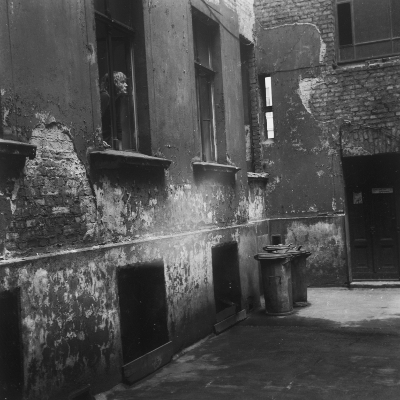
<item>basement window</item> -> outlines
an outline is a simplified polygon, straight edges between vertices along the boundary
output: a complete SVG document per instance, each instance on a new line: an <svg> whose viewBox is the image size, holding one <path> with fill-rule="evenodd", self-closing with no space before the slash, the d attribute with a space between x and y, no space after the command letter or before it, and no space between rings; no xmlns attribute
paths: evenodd
<svg viewBox="0 0 400 400"><path fill-rule="evenodd" d="M138 151L138 137L135 88L134 59L133 44L134 38L132 2L127 0L95 0L97 54L101 108L102 129L103 139L107 146L115 150L133 149Z"/></svg>
<svg viewBox="0 0 400 400"><path fill-rule="evenodd" d="M0 382L0 391L4 398L15 399L19 399L21 395L23 387L23 355L21 330L20 301L20 289L9 291L0 292Z"/></svg>
<svg viewBox="0 0 400 400"><path fill-rule="evenodd" d="M270 140L274 140L275 136L274 127L273 106L272 93L272 81L271 76L262 76L261 79L261 87L263 108L264 122L266 138Z"/></svg>
<svg viewBox="0 0 400 400"><path fill-rule="evenodd" d="M357 61L400 54L400 2L397 0L336 0L337 23L338 61L343 62Z"/></svg>
<svg viewBox="0 0 400 400"><path fill-rule="evenodd" d="M212 265L215 303L217 322L240 311L241 307L241 290L239 266L238 244L235 241L230 243L226 243L212 248Z"/></svg>
<svg viewBox="0 0 400 400"><path fill-rule="evenodd" d="M169 340L169 336L167 324L167 307L166 292L163 262L150 263L118 269L118 285L120 316L122 350L124 364L123 368L124 378L127 382L132 383L140 379L171 360L172 354L172 344Z"/></svg>

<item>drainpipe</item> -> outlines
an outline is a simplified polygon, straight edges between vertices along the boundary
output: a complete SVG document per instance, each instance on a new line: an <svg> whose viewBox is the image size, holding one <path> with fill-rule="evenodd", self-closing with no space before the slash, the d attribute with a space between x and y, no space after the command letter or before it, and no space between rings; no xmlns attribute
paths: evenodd
<svg viewBox="0 0 400 400"><path fill-rule="evenodd" d="M342 175L344 191L344 195L345 227L345 245L347 264L348 267L347 270L348 286L352 281L352 268L351 257L350 236L349 223L348 204L348 200L346 183L344 175L343 162L343 150L342 143L343 129L343 125L351 125L350 121L343 121L339 127L339 144L340 148L339 152L340 156L340 163Z"/></svg>

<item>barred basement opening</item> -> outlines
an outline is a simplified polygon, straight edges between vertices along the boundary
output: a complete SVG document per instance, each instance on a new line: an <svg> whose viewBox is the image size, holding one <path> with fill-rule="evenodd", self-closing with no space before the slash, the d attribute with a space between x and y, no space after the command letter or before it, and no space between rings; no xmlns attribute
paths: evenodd
<svg viewBox="0 0 400 400"><path fill-rule="evenodd" d="M124 379L130 383L134 382L153 372L170 361L172 354L172 344L169 340L167 324L167 308L164 269L162 260L154 263L137 265L119 269L118 274L118 284L122 348L124 365L123 370Z"/></svg>
<svg viewBox="0 0 400 400"><path fill-rule="evenodd" d="M237 242L233 242L215 246L217 247L212 248L212 263L214 287L214 293L216 312L216 317L217 323L221 322L236 314L241 310L241 291L239 267L238 246ZM215 328L218 333L217 324Z"/></svg>
<svg viewBox="0 0 400 400"><path fill-rule="evenodd" d="M11 291L5 291L0 293L0 392L1 398L20 399L22 395L23 379L23 358L21 328L20 301L20 290L16 289Z"/></svg>

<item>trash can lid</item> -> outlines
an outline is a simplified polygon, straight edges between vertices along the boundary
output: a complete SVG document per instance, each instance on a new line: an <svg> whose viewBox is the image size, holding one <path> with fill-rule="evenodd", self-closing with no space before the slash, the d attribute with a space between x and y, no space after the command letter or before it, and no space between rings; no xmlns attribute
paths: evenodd
<svg viewBox="0 0 400 400"><path fill-rule="evenodd" d="M275 251L276 252L284 252L290 249L290 245L267 245L263 247L263 250L269 252Z"/></svg>
<svg viewBox="0 0 400 400"><path fill-rule="evenodd" d="M292 256L291 254L287 253L259 253L254 256L254 258L257 260L270 259L282 259L291 258Z"/></svg>

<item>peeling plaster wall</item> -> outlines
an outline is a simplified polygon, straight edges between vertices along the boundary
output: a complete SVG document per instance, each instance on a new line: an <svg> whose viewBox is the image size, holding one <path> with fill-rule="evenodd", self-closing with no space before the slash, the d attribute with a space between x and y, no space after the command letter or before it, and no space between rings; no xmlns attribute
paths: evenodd
<svg viewBox="0 0 400 400"><path fill-rule="evenodd" d="M345 235L342 220L338 218L330 220L323 220L316 222L315 219L304 221L301 220L292 222L286 227L285 242L303 246L303 248L311 252L311 256L307 260L307 264L308 286L344 285L347 281L345 242Z"/></svg>
<svg viewBox="0 0 400 400"><path fill-rule="evenodd" d="M113 245L57 255L32 257L22 261L0 261L0 290L9 290L17 287L21 288L22 329L24 348L25 399L62 399L67 397L72 388L91 382L95 393L120 381L120 368L122 364L116 272L117 268L163 260L166 285L168 312L168 331L176 352L211 333L215 318L211 247L222 243L236 241L239 247L242 288L242 308L259 306L258 268L253 256L256 251L256 225L246 227L230 228L208 232L173 236L163 239L154 239L123 245Z"/></svg>
<svg viewBox="0 0 400 400"><path fill-rule="evenodd" d="M267 218L267 212L266 214L267 208L268 198L266 195L266 182L249 181L249 220L261 220Z"/></svg>
<svg viewBox="0 0 400 400"><path fill-rule="evenodd" d="M11 257L15 254L31 253L35 250L39 252L65 246L81 246L83 242L90 242L94 240L97 232L96 201L84 166L77 156L72 141L69 130L65 127L54 122L46 125L41 123L32 131L30 143L37 145L37 154L35 160L28 160L24 168L14 182L13 192L8 197L12 216L7 231L5 246L6 258Z"/></svg>
<svg viewBox="0 0 400 400"><path fill-rule="evenodd" d="M20 288L24 365L24 399L64 399L72 391L90 382L95 393L120 382L122 361L116 276L117 268L163 259L168 303L168 330L176 352L211 333L215 318L211 249L215 245L234 241L238 243L243 308L259 306L258 268L255 259L258 226L248 220L264 218L265 201L260 187L253 187L250 202L247 178L240 62L239 33L251 40L254 21L251 1L209 1L208 6L199 0L144 3L143 24L136 37L146 45L138 51L140 76L148 76L138 81L139 119L142 149L146 154L169 158L172 162L169 170L128 167L117 170L96 170L89 164L89 153L93 148L101 149L101 125L92 1L28 2L8 0L0 4L0 45L3 60L0 64L1 121L5 139L27 142L38 146L35 160L0 159L0 291ZM220 23L222 85L224 96L219 105L223 115L223 131L218 138L220 162L235 165L242 169L236 174L195 173L191 165L200 155L200 135L196 127L196 98L191 16L192 5Z"/></svg>
<svg viewBox="0 0 400 400"><path fill-rule="evenodd" d="M332 270L332 254L341 254L341 245L334 230L324 229L324 215L336 215L337 223L344 223L340 215L344 210L344 184L340 162L340 143L342 142L343 156L358 156L374 154L395 153L399 151L400 93L399 57L341 65L336 65L334 2L329 0L300 2L293 0L255 0L255 13L260 23L257 27L257 69L259 74L271 74L273 81L273 91L275 134L274 141L261 140L261 162L270 175L270 182L267 187L270 202L266 209L272 218L284 218L300 225L295 229L302 230L302 215L315 216L322 223L313 227L314 250L318 252L320 260L310 259L312 271L323 281L323 274L333 282L335 274ZM327 231L333 236L332 250L325 247ZM335 281L339 284L343 282L340 273ZM265 129L261 121L261 133ZM290 238L296 234L291 230Z"/></svg>

